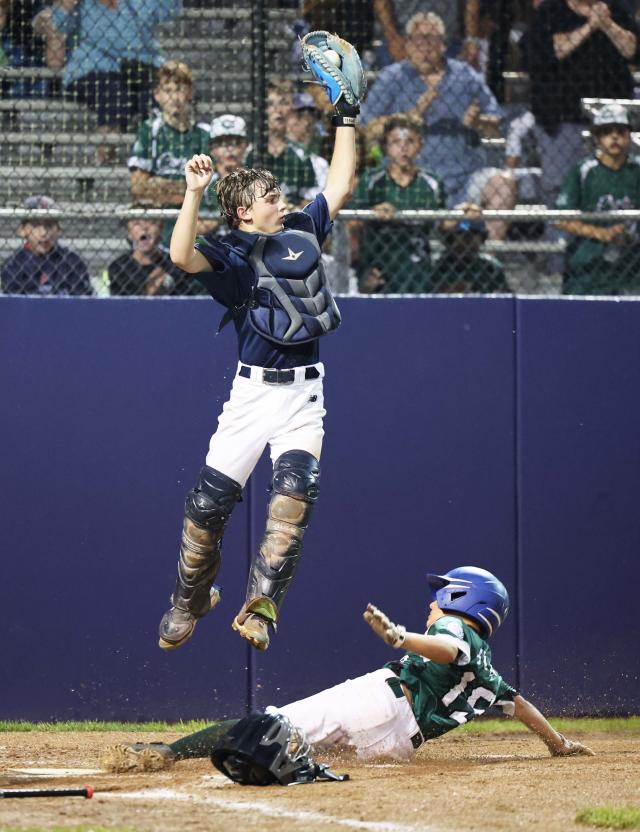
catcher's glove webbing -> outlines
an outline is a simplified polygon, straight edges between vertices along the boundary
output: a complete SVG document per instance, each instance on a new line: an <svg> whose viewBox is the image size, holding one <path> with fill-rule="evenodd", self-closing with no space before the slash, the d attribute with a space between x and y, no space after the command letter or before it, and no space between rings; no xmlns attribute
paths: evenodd
<svg viewBox="0 0 640 832"><path fill-rule="evenodd" d="M303 59L303 68L312 73L319 83L323 86L330 101L335 107L336 113L332 120L335 126L354 126L359 109L359 105L366 91L366 81L359 56L356 50L350 43L336 35L325 31L313 31L302 37L301 44ZM331 61L333 57L337 62Z"/></svg>

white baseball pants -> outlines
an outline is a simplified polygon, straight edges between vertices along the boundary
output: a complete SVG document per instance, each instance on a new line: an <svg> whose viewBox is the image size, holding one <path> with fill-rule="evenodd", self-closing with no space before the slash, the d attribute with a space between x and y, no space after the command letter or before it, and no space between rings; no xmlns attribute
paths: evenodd
<svg viewBox="0 0 640 832"><path fill-rule="evenodd" d="M305 367L295 367L295 381L289 384L267 384L262 381L262 367L251 367L251 379L235 375L229 400L225 404L218 420L218 428L211 438L205 463L244 486L268 443L273 462L286 451L298 449L309 453L319 460L324 436L323 419L325 414L323 392L324 365L319 363L312 366L321 374L319 378L305 379Z"/></svg>
<svg viewBox="0 0 640 832"><path fill-rule="evenodd" d="M281 713L287 716L293 724L302 730L311 744L317 748L345 745L354 747L360 759L365 760L380 756L384 756L403 761L408 760L414 752L413 738L421 733L406 696L398 698L386 682L386 678L397 678L390 669L384 668L324 690L315 695L284 706L267 708L268 713Z"/></svg>

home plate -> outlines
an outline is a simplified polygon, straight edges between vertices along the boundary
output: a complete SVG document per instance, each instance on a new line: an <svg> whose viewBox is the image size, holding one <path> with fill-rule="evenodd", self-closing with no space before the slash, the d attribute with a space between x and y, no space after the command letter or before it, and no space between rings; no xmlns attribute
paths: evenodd
<svg viewBox="0 0 640 832"><path fill-rule="evenodd" d="M87 768L12 768L7 770L14 774L28 775L44 777L56 777L77 776L92 775L104 773L103 769Z"/></svg>

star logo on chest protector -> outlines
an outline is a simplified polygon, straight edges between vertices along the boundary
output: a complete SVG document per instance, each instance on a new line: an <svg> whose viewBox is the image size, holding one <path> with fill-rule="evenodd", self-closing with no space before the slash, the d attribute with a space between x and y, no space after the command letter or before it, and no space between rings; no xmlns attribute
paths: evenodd
<svg viewBox="0 0 640 832"><path fill-rule="evenodd" d="M303 251L295 252L290 248L288 248L288 256L282 258L283 260L287 260L296 261L303 253Z"/></svg>

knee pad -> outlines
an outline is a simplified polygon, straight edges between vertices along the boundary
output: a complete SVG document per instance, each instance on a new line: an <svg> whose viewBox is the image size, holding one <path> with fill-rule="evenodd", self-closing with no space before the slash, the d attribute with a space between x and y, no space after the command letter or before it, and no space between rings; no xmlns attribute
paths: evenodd
<svg viewBox="0 0 640 832"><path fill-rule="evenodd" d="M302 450L290 450L282 454L274 463L273 488L274 493L310 503L315 503L319 495L320 466L318 460L311 454Z"/></svg>
<svg viewBox="0 0 640 832"><path fill-rule="evenodd" d="M225 525L236 502L240 501L242 488L238 483L215 469L205 465L201 470L193 489L188 493L185 503L185 515L197 526L207 529L214 529Z"/></svg>

